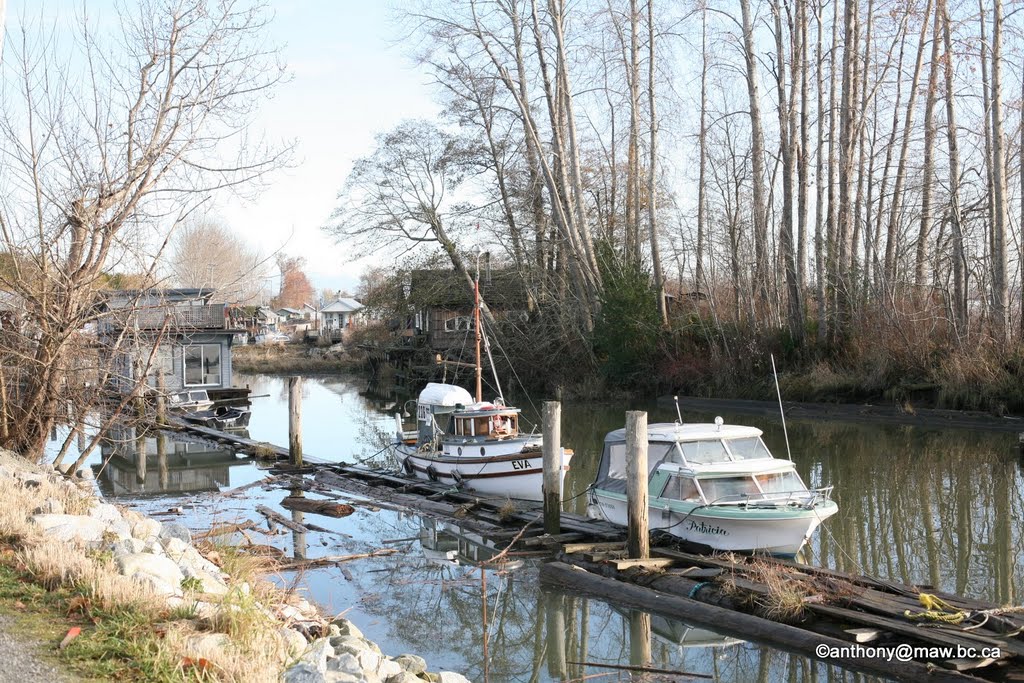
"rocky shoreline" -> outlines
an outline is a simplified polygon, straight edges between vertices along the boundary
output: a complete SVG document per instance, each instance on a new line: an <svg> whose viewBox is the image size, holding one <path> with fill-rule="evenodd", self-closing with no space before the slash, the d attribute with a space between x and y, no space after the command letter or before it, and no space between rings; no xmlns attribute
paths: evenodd
<svg viewBox="0 0 1024 683"><path fill-rule="evenodd" d="M0 532L21 539L28 564L46 565L37 571L58 574L71 581L88 578L97 590L147 599L150 607L190 616L188 631L173 642L171 649L181 661L206 662L211 672L244 672L246 649L238 643L237 623L246 613L262 632L254 634L264 658L260 666L274 671L248 671L252 680L278 680L287 683L469 683L463 675L452 672L429 672L424 658L409 654L388 657L346 618L326 620L309 601L282 592L262 590L265 586L231 576L221 564L218 551L199 551L188 528L175 522L161 522L126 508L103 502L96 496L91 470L84 469L68 477L48 465L35 465L11 453L0 450L0 490L8 494L8 509L0 519ZM39 550L60 548L75 548L90 564L85 570L69 559L69 568L50 567L53 558L38 558ZM234 674L214 677L238 680Z"/></svg>

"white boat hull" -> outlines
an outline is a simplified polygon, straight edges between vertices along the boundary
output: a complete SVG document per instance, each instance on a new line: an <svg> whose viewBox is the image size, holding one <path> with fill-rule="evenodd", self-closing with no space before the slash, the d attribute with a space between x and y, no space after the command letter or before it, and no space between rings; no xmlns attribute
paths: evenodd
<svg viewBox="0 0 1024 683"><path fill-rule="evenodd" d="M456 485L483 495L535 501L543 501L543 459L540 450L526 452L496 453L483 456L478 454L436 453L423 453L406 444L397 444L396 451L406 473L421 479ZM572 453L563 450L559 487L561 491Z"/></svg>
<svg viewBox="0 0 1024 683"><path fill-rule="evenodd" d="M666 504L655 503L649 506L649 528L663 530L686 541L705 545L717 550L750 553L758 552L787 557L793 556L799 551L821 523L838 510L834 503L829 501L825 504L809 508L782 508L777 511L761 509L744 509L733 506L698 507L690 511L670 510ZM628 524L626 496L597 490L594 494L595 505L591 506L590 515L623 526Z"/></svg>

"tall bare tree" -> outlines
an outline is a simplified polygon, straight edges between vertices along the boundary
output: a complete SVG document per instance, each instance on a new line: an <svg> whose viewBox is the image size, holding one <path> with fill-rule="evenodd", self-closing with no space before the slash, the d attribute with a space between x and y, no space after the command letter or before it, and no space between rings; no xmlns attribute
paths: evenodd
<svg viewBox="0 0 1024 683"><path fill-rule="evenodd" d="M235 0L143 1L120 11L109 34L84 21L71 30L72 43L36 38L38 27L20 26L18 40L8 45L0 82L6 91L0 101L0 184L12 190L0 199L0 247L15 265L1 278L0 287L18 300L25 316L22 336L7 340L0 366L17 370L1 379L5 447L38 456L54 421L67 413L62 404L70 386L79 381L81 328L96 320L96 293L108 268L150 271L172 225L219 189L244 186L281 165L286 152L240 145L238 132L246 129L258 106L284 74L265 38L265 8ZM74 68L61 61L65 54L75 54Z"/></svg>

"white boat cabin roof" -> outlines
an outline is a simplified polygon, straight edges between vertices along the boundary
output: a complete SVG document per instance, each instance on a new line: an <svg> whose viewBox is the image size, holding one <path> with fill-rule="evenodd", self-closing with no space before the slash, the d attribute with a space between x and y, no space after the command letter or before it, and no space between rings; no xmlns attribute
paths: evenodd
<svg viewBox="0 0 1024 683"><path fill-rule="evenodd" d="M679 424L675 423L654 423L648 425L647 434L649 442L686 442L755 437L759 437L763 434L760 429L748 426L706 423ZM626 431L624 427L608 433L605 438L606 443L624 442Z"/></svg>
<svg viewBox="0 0 1024 683"><path fill-rule="evenodd" d="M427 384L425 388L421 391L417 400L419 405L427 405L453 407L457 405L469 406L474 403L474 398L468 391L461 387L455 385L431 382Z"/></svg>

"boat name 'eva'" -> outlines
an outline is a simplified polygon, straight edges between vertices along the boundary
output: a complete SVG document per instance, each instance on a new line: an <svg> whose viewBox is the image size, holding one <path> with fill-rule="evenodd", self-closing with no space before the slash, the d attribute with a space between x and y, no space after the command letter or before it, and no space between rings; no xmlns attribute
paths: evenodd
<svg viewBox="0 0 1024 683"><path fill-rule="evenodd" d="M529 460L513 460L512 465L513 469L518 470L522 470L529 469L530 463L529 465Z"/></svg>

